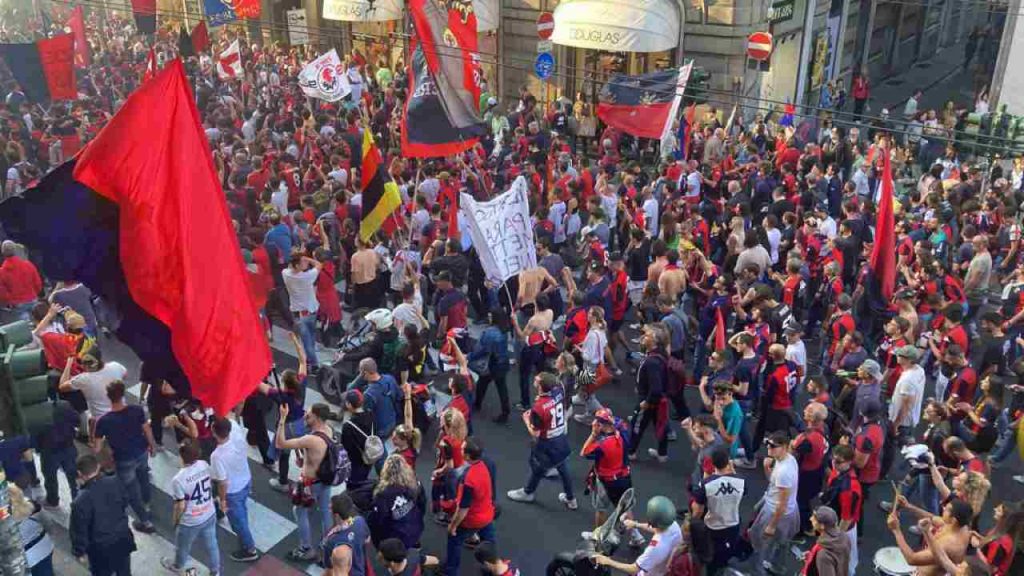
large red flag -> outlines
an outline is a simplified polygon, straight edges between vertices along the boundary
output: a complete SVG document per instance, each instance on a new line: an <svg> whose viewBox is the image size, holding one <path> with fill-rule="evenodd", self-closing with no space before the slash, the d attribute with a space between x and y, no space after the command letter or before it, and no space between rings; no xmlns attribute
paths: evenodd
<svg viewBox="0 0 1024 576"><path fill-rule="evenodd" d="M726 349L726 329L724 315L721 307L717 307L715 312L716 314L715 340L714 349L717 351L721 351Z"/></svg>
<svg viewBox="0 0 1024 576"><path fill-rule="evenodd" d="M120 260L131 297L140 307L169 328L173 353L191 384L194 395L219 414L225 414L247 396L271 369L270 352L254 307L243 260L181 59L174 60L150 81L139 87L97 137L82 151L74 170L74 179L119 205Z"/></svg>
<svg viewBox="0 0 1024 576"><path fill-rule="evenodd" d="M71 33L38 40L36 43L42 70L45 76L50 98L54 100L73 100L77 98L77 89L75 81L74 62L74 39Z"/></svg>
<svg viewBox="0 0 1024 576"><path fill-rule="evenodd" d="M200 20L198 24L193 29L190 36L193 48L197 55L210 47L210 41L207 26L205 20Z"/></svg>
<svg viewBox="0 0 1024 576"><path fill-rule="evenodd" d="M90 48L86 38L85 29L83 7L78 5L74 9L68 23L74 39L75 66L83 67L91 64L91 59Z"/></svg>
<svg viewBox="0 0 1024 576"><path fill-rule="evenodd" d="M890 154L888 148L881 148L878 152L882 155L883 171L881 184L881 194L878 207L876 226L875 239L870 258L870 266L876 279L879 283L881 293L887 302L891 299L895 288L896 276L896 258L893 204L894 185L891 167Z"/></svg>
<svg viewBox="0 0 1024 576"><path fill-rule="evenodd" d="M148 53L145 69L142 80L145 82L155 77L158 70L158 66L154 47L151 47Z"/></svg>

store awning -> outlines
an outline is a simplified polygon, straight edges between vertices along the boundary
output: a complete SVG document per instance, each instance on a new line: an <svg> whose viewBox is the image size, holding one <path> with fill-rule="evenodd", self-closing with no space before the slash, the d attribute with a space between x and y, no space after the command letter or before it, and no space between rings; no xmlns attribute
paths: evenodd
<svg viewBox="0 0 1024 576"><path fill-rule="evenodd" d="M403 4L401 0L375 0L371 1L363 0L324 0L322 16L325 20L356 22L401 20L403 11Z"/></svg>
<svg viewBox="0 0 1024 576"><path fill-rule="evenodd" d="M581 48L627 52L655 52L671 50L680 44L680 29L682 18L676 0L567 0L560 3L554 11L555 26L552 41L557 44Z"/></svg>
<svg viewBox="0 0 1024 576"><path fill-rule="evenodd" d="M477 18L477 28L478 32L487 32L499 29L500 13L500 4L499 0L473 0L472 5Z"/></svg>

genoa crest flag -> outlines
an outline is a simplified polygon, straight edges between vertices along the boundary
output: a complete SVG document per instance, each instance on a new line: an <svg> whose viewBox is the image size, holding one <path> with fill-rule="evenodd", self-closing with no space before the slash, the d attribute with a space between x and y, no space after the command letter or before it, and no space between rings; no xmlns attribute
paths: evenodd
<svg viewBox="0 0 1024 576"><path fill-rule="evenodd" d="M75 100L77 96L74 67L75 53L75 42L74 35L70 33L40 40L34 43L8 44L0 44L0 55L30 101L41 103L56 100Z"/></svg>
<svg viewBox="0 0 1024 576"><path fill-rule="evenodd" d="M46 275L55 280L79 280L100 296L118 317L117 335L143 360L152 376L191 387L190 393L222 415L242 401L271 369L270 351L255 310L242 257L181 59L174 61L130 95L120 110L79 155L48 174L36 187L0 203L0 222L11 237L32 249Z"/></svg>
<svg viewBox="0 0 1024 576"><path fill-rule="evenodd" d="M607 124L634 136L656 139L660 139L670 130L684 92L691 65L637 76L615 75L606 83L601 92L597 112L599 118Z"/></svg>
<svg viewBox="0 0 1024 576"><path fill-rule="evenodd" d="M422 47L417 44L413 50L409 68L409 97L406 102L402 119L401 136L401 151L403 156L424 158L441 157L460 153L473 147L485 131L485 125L481 123L462 128L455 126L447 116L438 87L428 70L425 56Z"/></svg>

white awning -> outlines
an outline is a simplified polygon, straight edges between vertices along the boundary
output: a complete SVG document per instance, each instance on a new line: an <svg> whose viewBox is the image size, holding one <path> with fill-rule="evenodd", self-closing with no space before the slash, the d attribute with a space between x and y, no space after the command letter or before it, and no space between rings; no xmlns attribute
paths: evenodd
<svg viewBox="0 0 1024 576"><path fill-rule="evenodd" d="M361 22L401 20L403 11L403 3L399 0L375 0L371 2L367 0L324 0L322 16L326 20Z"/></svg>
<svg viewBox="0 0 1024 576"><path fill-rule="evenodd" d="M478 32L487 32L499 29L500 13L500 7L499 0L473 0L472 5L477 18L477 26Z"/></svg>
<svg viewBox="0 0 1024 576"><path fill-rule="evenodd" d="M676 0L563 0L554 11L555 26L552 41L557 44L582 48L626 52L655 52L671 50L680 44L680 29L682 17Z"/></svg>

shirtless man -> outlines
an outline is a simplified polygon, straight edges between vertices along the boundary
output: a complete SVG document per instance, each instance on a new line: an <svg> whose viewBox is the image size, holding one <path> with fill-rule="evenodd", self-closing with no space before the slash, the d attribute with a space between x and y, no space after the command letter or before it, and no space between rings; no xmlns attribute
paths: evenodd
<svg viewBox="0 0 1024 576"><path fill-rule="evenodd" d="M940 548L954 564L962 562L966 554L971 535L970 528L972 513L970 505L961 500L955 499L943 505L941 518L935 517L925 520L930 524L922 532L931 531L933 545L917 551L913 550L907 542L902 532L898 515L899 509L898 504L887 518L887 523L905 560L909 565L917 568L916 575L921 576L942 576L947 573L942 564L932 551L932 546Z"/></svg>
<svg viewBox="0 0 1024 576"><path fill-rule="evenodd" d="M667 256L667 249L664 241L658 239L653 242L651 248L651 255L653 259L652 263L648 267L648 283L656 286L659 285L660 277L668 264Z"/></svg>
<svg viewBox="0 0 1024 576"><path fill-rule="evenodd" d="M308 433L298 438L286 439L285 425L289 410L288 403L281 403L280 408L280 416L275 436L275 447L280 450L301 450L297 457L301 466L300 482L312 501L309 506L295 506L294 511L299 530L299 547L288 554L289 558L298 561L308 561L317 558L317 550L313 545L320 540L313 540L310 525L310 516L315 508L321 519L322 534L326 535L332 526L332 514L330 504L332 486L317 481L317 472L328 448L328 440L333 437L333 430L326 424L331 412L327 404L321 403L314 404L305 414L303 420Z"/></svg>
<svg viewBox="0 0 1024 576"><path fill-rule="evenodd" d="M675 250L669 250L666 257L667 263L658 280L658 287L661 295L666 295L671 298L673 302L678 302L679 296L686 288L687 276L685 270L679 267L679 253Z"/></svg>
<svg viewBox="0 0 1024 576"><path fill-rule="evenodd" d="M558 283L544 267L537 266L520 272L518 279L519 285L517 297L517 309L527 314L532 314L536 298L541 293L550 290L557 289Z"/></svg>

